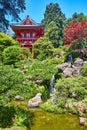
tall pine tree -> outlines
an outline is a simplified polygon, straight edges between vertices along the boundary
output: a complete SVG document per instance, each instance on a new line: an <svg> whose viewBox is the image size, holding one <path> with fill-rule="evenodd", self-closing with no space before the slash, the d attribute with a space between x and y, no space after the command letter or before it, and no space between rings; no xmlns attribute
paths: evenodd
<svg viewBox="0 0 87 130"><path fill-rule="evenodd" d="M53 21L51 22L50 22L46 29L45 36L49 38L49 39L52 43L54 47L55 48L56 48L61 44L60 41L59 33L60 31L55 22Z"/></svg>
<svg viewBox="0 0 87 130"><path fill-rule="evenodd" d="M51 22L54 22L58 30L57 34L58 33L57 35L59 35L55 37L56 39L55 40L56 42L57 40L59 45L59 41L62 40L63 36L63 32L64 24L65 19L66 19L64 14L62 13L61 8L60 8L58 3L50 3L50 4L46 6L46 9L44 15L44 20L43 18L42 22L45 26L45 32L47 30L48 32L48 27ZM51 35L51 39L50 38L49 36L50 41L51 40L53 39L52 38L53 37L54 40L54 34L53 32L53 36L52 36ZM53 30L54 31L54 27Z"/></svg>

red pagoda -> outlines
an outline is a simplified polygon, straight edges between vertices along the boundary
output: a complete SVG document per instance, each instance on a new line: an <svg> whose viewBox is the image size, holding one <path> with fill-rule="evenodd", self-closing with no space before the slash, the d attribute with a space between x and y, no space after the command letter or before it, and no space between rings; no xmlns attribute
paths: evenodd
<svg viewBox="0 0 87 130"><path fill-rule="evenodd" d="M44 34L44 25L39 23L37 23L28 16L27 15L26 19L24 19L21 23L17 24L11 24L11 27L14 32L15 32L16 36L16 40L19 41L20 46L23 47L32 48L33 43L39 38L43 36Z"/></svg>

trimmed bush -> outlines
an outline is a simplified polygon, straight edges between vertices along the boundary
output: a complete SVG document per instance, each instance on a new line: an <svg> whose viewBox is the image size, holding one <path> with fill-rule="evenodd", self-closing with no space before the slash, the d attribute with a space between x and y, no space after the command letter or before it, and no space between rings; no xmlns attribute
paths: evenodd
<svg viewBox="0 0 87 130"><path fill-rule="evenodd" d="M6 50L5 48L2 54L4 64L13 64L21 59L20 55L21 57L21 48L17 46L9 46L11 47L7 47Z"/></svg>
<svg viewBox="0 0 87 130"><path fill-rule="evenodd" d="M87 76L87 64L85 64L82 66L81 73L83 76Z"/></svg>
<svg viewBox="0 0 87 130"><path fill-rule="evenodd" d="M33 46L34 54L34 58L41 60L43 60L49 57L52 57L53 55L53 46L51 42L46 38L45 37L41 37L41 38L37 40Z"/></svg>
<svg viewBox="0 0 87 130"><path fill-rule="evenodd" d="M0 32L0 61L2 61L2 53L4 50L6 48L10 46L17 45L18 47L18 42L12 38L10 36Z"/></svg>
<svg viewBox="0 0 87 130"><path fill-rule="evenodd" d="M10 130L9 126L10 128L12 126L21 127L22 130L24 126L25 127L28 129L30 129L31 123L32 125L32 120L33 114L32 114L28 111L24 109L17 106L16 107L12 106L0 106L0 127L3 128L7 128L7 126Z"/></svg>
<svg viewBox="0 0 87 130"><path fill-rule="evenodd" d="M21 48L21 59L31 58L32 56L32 55L29 48Z"/></svg>

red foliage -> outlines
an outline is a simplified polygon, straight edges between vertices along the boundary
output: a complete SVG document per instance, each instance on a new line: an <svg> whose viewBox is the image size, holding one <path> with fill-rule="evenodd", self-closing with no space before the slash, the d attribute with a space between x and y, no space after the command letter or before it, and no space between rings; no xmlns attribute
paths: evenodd
<svg viewBox="0 0 87 130"><path fill-rule="evenodd" d="M73 22L69 25L70 26L64 29L64 41L65 45L69 45L73 40L82 38L87 36L87 21L82 21L78 22Z"/></svg>

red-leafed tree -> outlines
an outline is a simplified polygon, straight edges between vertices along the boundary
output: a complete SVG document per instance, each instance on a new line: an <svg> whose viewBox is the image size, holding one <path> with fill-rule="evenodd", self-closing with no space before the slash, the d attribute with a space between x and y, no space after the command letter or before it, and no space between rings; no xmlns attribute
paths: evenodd
<svg viewBox="0 0 87 130"><path fill-rule="evenodd" d="M87 37L87 21L81 21L79 22L72 22L68 27L64 29L64 44L67 45L68 45L73 41L77 39L80 39L84 37Z"/></svg>

